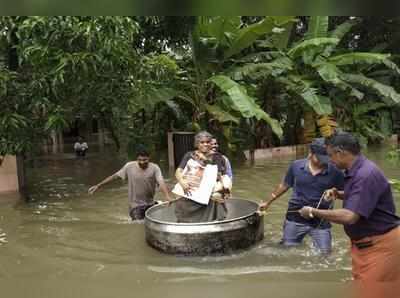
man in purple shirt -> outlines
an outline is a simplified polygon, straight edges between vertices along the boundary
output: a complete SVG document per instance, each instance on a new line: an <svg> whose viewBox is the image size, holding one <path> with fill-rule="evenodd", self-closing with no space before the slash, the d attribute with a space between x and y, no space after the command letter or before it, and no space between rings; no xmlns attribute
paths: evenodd
<svg viewBox="0 0 400 298"><path fill-rule="evenodd" d="M331 206L330 202L322 200L322 196L325 190L335 187L342 190L344 183L344 176L336 167L328 163L329 159L323 138L318 138L313 141L310 146L310 153L306 159L295 160L290 166L283 181L270 196L269 200L260 204L260 210L267 210L271 203L282 195L291 188L293 189L292 195L289 202L283 229L283 235L281 243L286 246L295 246L301 244L305 236L309 234L313 241L313 245L319 253L328 254L331 250L331 226L329 222L319 219L305 219L297 212L304 206L312 206L318 208L327 209Z"/></svg>
<svg viewBox="0 0 400 298"><path fill-rule="evenodd" d="M387 282L393 285L400 286L400 235L399 218L395 213L395 206L389 182L379 168L371 161L361 154L359 143L355 137L348 133L343 132L333 135L327 142L327 150L331 160L339 168L345 170L345 183L344 192L333 189L329 191L329 197L343 199L343 208L334 210L319 210L307 205L300 210L300 215L307 219L312 218L320 218L344 225L344 229L351 241L352 269L353 279L371 285L375 282ZM381 291L373 297L387 297Z"/></svg>

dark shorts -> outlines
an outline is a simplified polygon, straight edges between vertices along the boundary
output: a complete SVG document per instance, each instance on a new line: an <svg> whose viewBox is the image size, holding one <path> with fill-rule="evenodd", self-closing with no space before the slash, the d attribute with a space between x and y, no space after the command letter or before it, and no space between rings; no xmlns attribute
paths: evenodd
<svg viewBox="0 0 400 298"><path fill-rule="evenodd" d="M78 156L79 157L80 156L84 157L86 154L87 149L84 149L80 150L76 150L75 152L77 157Z"/></svg>
<svg viewBox="0 0 400 298"><path fill-rule="evenodd" d="M133 221L134 220L143 220L145 217L145 212L151 207L157 204L155 201L154 203L147 205L143 205L137 206L131 209L129 213L129 214Z"/></svg>

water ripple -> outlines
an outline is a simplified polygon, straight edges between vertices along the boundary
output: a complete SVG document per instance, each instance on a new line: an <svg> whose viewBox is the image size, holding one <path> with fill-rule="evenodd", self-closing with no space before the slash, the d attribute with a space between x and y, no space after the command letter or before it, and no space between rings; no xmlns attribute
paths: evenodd
<svg viewBox="0 0 400 298"><path fill-rule="evenodd" d="M6 236L7 236L6 233L3 232L1 228L0 229L0 246L1 246L7 243L8 242Z"/></svg>
<svg viewBox="0 0 400 298"><path fill-rule="evenodd" d="M242 267L226 268L218 269L187 267L174 267L152 266L148 266L148 270L159 273L166 273L189 274L211 275L220 276L233 276L253 274L264 273L301 273L324 272L332 272L337 271L337 268L316 268L304 267L282 266L273 265L269 266L252 266Z"/></svg>

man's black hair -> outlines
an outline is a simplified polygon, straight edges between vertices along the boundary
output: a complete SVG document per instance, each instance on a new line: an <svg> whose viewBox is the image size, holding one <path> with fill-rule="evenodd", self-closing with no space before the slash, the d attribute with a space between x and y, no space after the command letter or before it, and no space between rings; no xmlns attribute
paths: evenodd
<svg viewBox="0 0 400 298"><path fill-rule="evenodd" d="M138 145L136 152L136 157L140 156L149 157L150 155L147 149L142 145Z"/></svg>
<svg viewBox="0 0 400 298"><path fill-rule="evenodd" d="M334 149L338 149L350 152L354 155L358 155L361 151L361 147L359 142L356 137L354 137L351 133L345 132L338 132L326 139L326 145L333 147Z"/></svg>

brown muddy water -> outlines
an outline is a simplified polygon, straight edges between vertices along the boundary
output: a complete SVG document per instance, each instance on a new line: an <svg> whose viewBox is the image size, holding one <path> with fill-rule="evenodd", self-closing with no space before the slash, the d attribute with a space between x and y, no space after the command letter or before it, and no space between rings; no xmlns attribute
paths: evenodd
<svg viewBox="0 0 400 298"><path fill-rule="evenodd" d="M57 156L50 156L37 161L33 167L28 168L29 187L31 192L29 201L20 200L17 194L0 194L0 297L8 298L109 297L140 297L187 298L208 297L231 298L286 297L307 298L320 297L329 298L343 297L350 280L350 259L348 251L349 243L340 226L334 226L334 252L326 260L314 254L310 247L311 243L307 240L304 246L293 249L284 249L278 245L281 235L281 227L289 194L281 198L271 207L265 218L265 239L252 248L231 255L200 257L179 257L163 254L149 247L144 240L144 228L142 223L132 223L127 214L127 186L118 180L104 187L93 196L87 194L87 188L122 167L124 161L110 156L91 154L84 160L76 160L70 153ZM234 167L234 196L259 201L267 196L285 173L291 158L279 158L272 160L258 160L254 166L244 165ZM381 167L388 178L400 178L400 167L386 160L387 147L369 150L367 155ZM168 182L171 186L175 181L165 173ZM395 196L399 207L399 194Z"/></svg>

